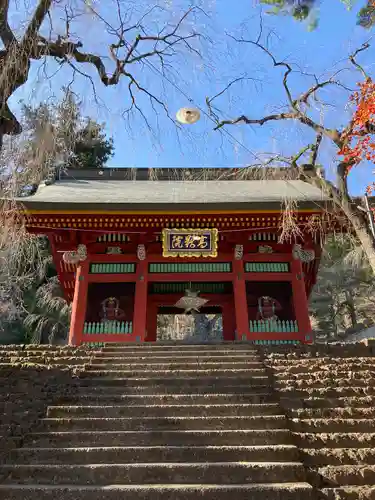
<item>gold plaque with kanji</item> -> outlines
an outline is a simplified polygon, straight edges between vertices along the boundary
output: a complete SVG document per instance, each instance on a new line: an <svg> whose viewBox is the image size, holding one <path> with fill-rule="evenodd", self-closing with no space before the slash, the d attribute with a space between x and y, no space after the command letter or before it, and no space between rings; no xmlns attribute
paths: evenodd
<svg viewBox="0 0 375 500"><path fill-rule="evenodd" d="M163 229L162 235L163 253L163 257L217 257L218 239L218 229Z"/></svg>

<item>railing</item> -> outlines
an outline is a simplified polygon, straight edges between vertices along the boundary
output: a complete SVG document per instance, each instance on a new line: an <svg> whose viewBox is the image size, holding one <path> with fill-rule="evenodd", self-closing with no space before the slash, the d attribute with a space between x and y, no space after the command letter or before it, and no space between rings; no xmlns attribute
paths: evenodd
<svg viewBox="0 0 375 500"><path fill-rule="evenodd" d="M111 321L103 323L95 322L85 322L83 331L84 335L107 334L111 335L116 334L131 334L133 330L133 326L131 321L127 322L119 321Z"/></svg>
<svg viewBox="0 0 375 500"><path fill-rule="evenodd" d="M136 263L93 263L90 267L90 274L128 274L135 273Z"/></svg>
<svg viewBox="0 0 375 500"><path fill-rule="evenodd" d="M256 345L300 345L301 343L301 341L297 340L255 340L250 343L252 343Z"/></svg>
<svg viewBox="0 0 375 500"><path fill-rule="evenodd" d="M245 272L266 273L264 272L283 273L289 273L289 263L285 262L246 262L245 267Z"/></svg>
<svg viewBox="0 0 375 500"><path fill-rule="evenodd" d="M226 272L231 272L231 263L229 262L224 263L216 262L210 262L200 263L151 263L149 266L149 272L152 273L203 273Z"/></svg>
<svg viewBox="0 0 375 500"><path fill-rule="evenodd" d="M249 326L250 332L266 332L270 333L273 332L284 333L282 332L289 333L298 333L298 325L297 321L279 320L273 321L257 320L253 320L249 322Z"/></svg>

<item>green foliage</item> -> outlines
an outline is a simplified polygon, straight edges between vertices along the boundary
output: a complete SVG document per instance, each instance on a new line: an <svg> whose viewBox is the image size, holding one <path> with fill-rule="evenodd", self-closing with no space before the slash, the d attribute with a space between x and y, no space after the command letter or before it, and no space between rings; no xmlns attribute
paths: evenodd
<svg viewBox="0 0 375 500"><path fill-rule="evenodd" d="M52 258L47 238L24 234L24 237L8 243L3 252L3 257L0 267L0 272L3 278L0 287L0 301L3 308L0 312L0 344L17 343L46 343L60 341L67 337L70 317L70 306L63 297Z"/></svg>
<svg viewBox="0 0 375 500"><path fill-rule="evenodd" d="M22 135L2 150L3 167L0 171L0 190L10 196L15 193L22 194L54 173L57 167L69 168L102 168L113 153L113 141L105 136L104 125L81 115L81 105L71 91L65 89L63 99L56 103L42 103L36 106L23 105L24 130ZM0 229L0 343L16 343L31 342L44 343L62 341L67 337L70 318L70 307L64 299L58 280L47 238L29 235L17 226L4 224ZM5 217L4 212L0 216Z"/></svg>
<svg viewBox="0 0 375 500"><path fill-rule="evenodd" d="M306 22L308 30L311 31L315 29L318 25L317 8L320 0L260 0L260 3L265 5L274 6L266 13L271 14L291 15L296 21L302 22ZM375 5L373 0L366 0L366 4L360 9L357 19L357 24L367 29L372 28L375 24ZM337 1L341 1L349 11L352 8L353 0L334 0ZM333 0L325 0L332 2Z"/></svg>

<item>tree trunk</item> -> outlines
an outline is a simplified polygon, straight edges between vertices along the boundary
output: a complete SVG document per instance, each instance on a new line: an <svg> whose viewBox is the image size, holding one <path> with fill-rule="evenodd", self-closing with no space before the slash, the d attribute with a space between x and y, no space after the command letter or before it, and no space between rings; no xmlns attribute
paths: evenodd
<svg viewBox="0 0 375 500"><path fill-rule="evenodd" d="M357 237L361 244L363 250L368 259L368 261L374 275L375 277L375 254L374 239L372 234L371 229L364 219L362 214L359 210L348 203L345 202L341 207L352 226Z"/></svg>

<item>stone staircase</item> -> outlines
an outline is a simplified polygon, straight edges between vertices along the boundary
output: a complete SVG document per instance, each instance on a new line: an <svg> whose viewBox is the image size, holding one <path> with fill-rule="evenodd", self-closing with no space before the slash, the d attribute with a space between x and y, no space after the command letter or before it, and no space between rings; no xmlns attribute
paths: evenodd
<svg viewBox="0 0 375 500"><path fill-rule="evenodd" d="M61 398L59 403L49 407L46 416L40 420L37 428L26 436L17 448L12 450L6 463L0 467L0 500L190 500L200 498L207 500L227 500L229 496L236 500L289 500L317 498L316 491L307 481L306 471L290 430L288 421L271 386L269 374L256 350L249 344L194 345L158 345L109 345L89 356L83 354L81 362L86 363L75 386L75 391ZM279 359L278 384L282 384L285 362ZM311 425L300 420L299 431L304 432ZM310 449L316 449L316 441L307 439ZM311 460L318 460L320 455L312 453ZM65 357L62 364L71 362Z"/></svg>
<svg viewBox="0 0 375 500"><path fill-rule="evenodd" d="M315 346L284 350L265 349L264 360L274 378L273 383L283 409L288 418L288 426L293 432L294 442L300 450L300 457L305 467L308 481L317 492L319 498L331 500L375 500L375 348L363 344L349 345Z"/></svg>

